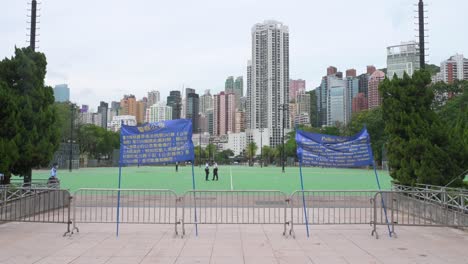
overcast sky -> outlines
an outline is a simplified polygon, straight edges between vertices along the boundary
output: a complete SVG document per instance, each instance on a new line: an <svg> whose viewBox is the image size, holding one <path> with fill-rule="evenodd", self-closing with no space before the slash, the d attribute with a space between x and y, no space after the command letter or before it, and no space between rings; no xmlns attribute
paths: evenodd
<svg viewBox="0 0 468 264"><path fill-rule="evenodd" d="M386 67L386 47L404 41L415 40L415 0L337 0L333 1L287 0L280 1L272 0L186 0L182 1L118 0L82 0L78 1L42 0L38 50L46 54L48 61L47 85L67 83L71 89L71 100L80 104L88 104L96 110L99 101L120 100L123 94L135 94L139 100L149 91L155 89L160 91L164 100L170 90L192 87L202 94L205 89L211 89L212 93L222 90L227 76L245 76L247 60L251 58L251 29L254 24L269 19L275 19L287 25L290 31L290 78L295 79L306 79L308 90L316 88L329 65L337 66L343 72L348 68L355 68L361 74L367 65L373 64L379 68ZM426 0L429 19L429 62L439 65L441 61L456 53L468 54L468 35L465 28L468 23L468 0ZM27 45L27 0L0 0L0 58L11 57L15 46L22 47Z"/></svg>

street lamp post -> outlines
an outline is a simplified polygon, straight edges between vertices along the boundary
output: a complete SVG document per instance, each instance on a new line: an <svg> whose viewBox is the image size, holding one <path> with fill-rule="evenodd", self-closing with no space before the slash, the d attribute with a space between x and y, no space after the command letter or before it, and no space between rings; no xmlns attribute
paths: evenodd
<svg viewBox="0 0 468 264"><path fill-rule="evenodd" d="M285 171L285 156L284 158L285 153L284 138L285 120L285 111L288 111L287 106L286 104L282 104L281 106L280 104L279 110L282 111L283 116L282 129L282 165L282 173L286 172Z"/></svg>
<svg viewBox="0 0 468 264"><path fill-rule="evenodd" d="M201 145L201 128L198 128L199 136L199 167L201 167L201 150L202 152Z"/></svg>
<svg viewBox="0 0 468 264"><path fill-rule="evenodd" d="M263 141L262 143L263 137L263 127L260 128L261 138L261 142L260 146L261 150L261 161L260 159L261 168L263 168Z"/></svg>
<svg viewBox="0 0 468 264"><path fill-rule="evenodd" d="M71 104L70 107L71 112L70 132L70 140L69 149L70 147L69 154L69 172L72 172L72 165L73 147L73 136L74 114L74 104Z"/></svg>

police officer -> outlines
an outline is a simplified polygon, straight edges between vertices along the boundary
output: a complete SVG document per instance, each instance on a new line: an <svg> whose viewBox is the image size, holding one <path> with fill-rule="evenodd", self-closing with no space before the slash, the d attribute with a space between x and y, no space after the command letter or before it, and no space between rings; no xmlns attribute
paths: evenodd
<svg viewBox="0 0 468 264"><path fill-rule="evenodd" d="M209 181L208 176L209 178L209 164L210 163L206 162L205 169L206 176L205 180L208 181Z"/></svg>
<svg viewBox="0 0 468 264"><path fill-rule="evenodd" d="M213 167L214 167L213 172L213 179L212 179L214 182L215 178L217 182L218 178L218 167L216 162L214 162Z"/></svg>

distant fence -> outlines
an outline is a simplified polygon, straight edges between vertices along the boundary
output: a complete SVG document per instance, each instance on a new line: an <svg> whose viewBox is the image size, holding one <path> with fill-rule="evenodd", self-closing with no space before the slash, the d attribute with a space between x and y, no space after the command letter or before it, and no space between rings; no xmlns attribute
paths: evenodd
<svg viewBox="0 0 468 264"><path fill-rule="evenodd" d="M61 223L67 225L67 231L65 234L70 232L71 219L70 216L70 206L72 197L68 191L66 190L39 188L34 189L30 188L19 188L1 187L0 192L3 197L0 204L0 222L26 222L49 223ZM12 192L16 195L13 196L8 196L6 195Z"/></svg>

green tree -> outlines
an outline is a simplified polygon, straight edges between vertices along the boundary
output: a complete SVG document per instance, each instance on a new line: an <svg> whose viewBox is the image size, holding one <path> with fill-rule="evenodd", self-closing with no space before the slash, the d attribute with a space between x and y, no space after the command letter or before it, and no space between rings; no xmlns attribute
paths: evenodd
<svg viewBox="0 0 468 264"><path fill-rule="evenodd" d="M378 165L382 160L382 150L387 139L386 134L384 130L385 124L383 120L381 106L373 109L360 112L354 115L353 116L351 121L347 128L347 134L350 136L355 134L362 130L365 125L370 136L370 141L374 157Z"/></svg>
<svg viewBox="0 0 468 264"><path fill-rule="evenodd" d="M17 139L15 138L17 133L16 112L18 112L16 99L11 92L4 82L0 81L0 151L0 173L4 174L5 176L4 182L0 182L0 184L8 184L11 176L11 172L13 163L18 159L18 149L16 145Z"/></svg>
<svg viewBox="0 0 468 264"><path fill-rule="evenodd" d="M214 144L210 143L211 144L208 144L205 151L206 151L208 159L210 160L214 159L213 158L216 154L216 146Z"/></svg>
<svg viewBox="0 0 468 264"><path fill-rule="evenodd" d="M453 154L447 133L437 115L431 108L433 102L434 94L429 85L431 81L430 74L425 71L416 71L411 78L406 73L402 79L396 78L384 80L379 88L383 97L382 113L385 124L385 131L388 135L388 142L387 146L389 162L392 177L401 183L411 185L418 183L445 185L453 176L457 175L462 171L458 163L451 158Z"/></svg>
<svg viewBox="0 0 468 264"><path fill-rule="evenodd" d="M217 152L216 158L217 162L221 164L228 164L230 160L230 157L233 157L234 155L233 151L229 149L227 149L222 151L218 153Z"/></svg>
<svg viewBox="0 0 468 264"><path fill-rule="evenodd" d="M246 154L249 160L249 166L253 166L253 159L255 156L258 148L255 142L252 142L248 144L246 148Z"/></svg>
<svg viewBox="0 0 468 264"><path fill-rule="evenodd" d="M2 90L9 92L11 96L15 98L9 105L9 112L5 114L9 117L14 116L15 120L15 124L8 128L4 128L2 123L2 129L12 129L16 132L14 136L5 137L3 141L8 143L10 147L15 147L17 148L7 150L22 154L17 156L14 160L10 159L9 172L15 175L23 176L26 183L31 181L32 168L42 166L48 166L53 154L57 149L60 138L57 123L56 110L53 105L54 101L53 91L51 87L45 86L44 82L47 62L44 54L32 51L29 47L21 49L15 48L15 57L3 59L0 63L0 83L2 83ZM1 143L5 146L6 143Z"/></svg>
<svg viewBox="0 0 468 264"><path fill-rule="evenodd" d="M306 93L310 94L310 124L314 127L318 127L318 118L317 101L317 97L316 90L311 90L313 91L309 91Z"/></svg>
<svg viewBox="0 0 468 264"><path fill-rule="evenodd" d="M88 155L92 158L99 160L103 158L108 159L113 156L112 155L114 149L118 149L120 146L120 139L119 134L115 132L109 131L101 127L91 124L87 124L80 127L78 135L80 149L80 153Z"/></svg>
<svg viewBox="0 0 468 264"><path fill-rule="evenodd" d="M60 129L59 128L60 134L60 142L66 142L70 139L71 121L72 117L74 122L73 131L73 138L77 137L80 129L80 125L78 121L79 117L78 113L79 109L76 105L72 104L69 102L56 102L54 105L57 115L57 125Z"/></svg>
<svg viewBox="0 0 468 264"><path fill-rule="evenodd" d="M264 165L267 166L267 165L272 163L275 157L275 153L276 149L269 146L263 146L262 150L263 158Z"/></svg>

